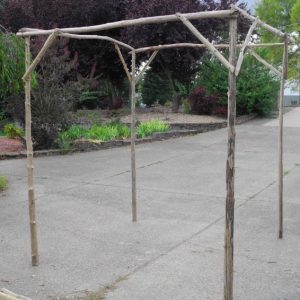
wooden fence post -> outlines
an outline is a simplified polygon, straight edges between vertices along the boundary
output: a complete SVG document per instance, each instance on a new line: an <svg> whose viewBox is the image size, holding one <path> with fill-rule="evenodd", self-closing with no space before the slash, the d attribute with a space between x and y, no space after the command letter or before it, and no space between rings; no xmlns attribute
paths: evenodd
<svg viewBox="0 0 300 300"><path fill-rule="evenodd" d="M32 121L31 112L31 76L25 77L25 128L26 136L27 156L28 188L29 210L30 225L31 241L31 246L32 266L38 266L39 262L38 244L37 235L36 209L35 204L34 178L33 177L33 149L31 131L31 125ZM25 59L26 71L30 68L30 37L25 37Z"/></svg>
<svg viewBox="0 0 300 300"><path fill-rule="evenodd" d="M225 230L224 265L224 300L233 300L233 266L234 244L233 240L234 234L234 202L235 204L234 192L235 159L235 138L236 134L235 131L236 109L236 77L235 72L229 72L229 76L228 81L229 81L228 102L228 151L227 155L226 178L227 193L226 200ZM230 65L235 66L236 64L236 51L237 29L237 18L231 18L229 21L229 32L230 36L229 53L229 61Z"/></svg>
<svg viewBox="0 0 300 300"><path fill-rule="evenodd" d="M132 51L132 64L131 85L131 164L132 186L132 221L135 222L137 221L137 213L136 192L136 161L135 152L136 130L136 114L135 112L136 90L136 55L135 51Z"/></svg>
<svg viewBox="0 0 300 300"><path fill-rule="evenodd" d="M279 146L278 169L278 189L279 219L279 223L278 236L281 240L283 236L283 172L283 121L284 99L284 91L285 81L287 78L288 53L288 41L286 37L285 39L283 53L283 57L282 66L283 64L282 72L280 88L279 99Z"/></svg>

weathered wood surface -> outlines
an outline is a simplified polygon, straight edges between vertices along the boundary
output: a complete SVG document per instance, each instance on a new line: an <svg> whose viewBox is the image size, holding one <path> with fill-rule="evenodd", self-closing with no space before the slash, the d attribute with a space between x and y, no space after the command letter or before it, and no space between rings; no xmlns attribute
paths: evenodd
<svg viewBox="0 0 300 300"><path fill-rule="evenodd" d="M136 19L126 20L109 23L98 25L82 27L64 28L58 29L64 33L81 33L103 31L118 28L141 25L149 24L153 24L178 21L176 14L171 15L157 16L151 17L147 17ZM200 19L219 18L227 18L231 16L235 12L232 10L220 10L218 11L207 11L183 14L187 19L194 20ZM16 35L23 36L48 35L54 32L56 29L46 30L32 29L28 30L21 29Z"/></svg>
<svg viewBox="0 0 300 300"><path fill-rule="evenodd" d="M136 90L136 55L134 51L132 54L132 58L131 91L131 164L132 186L132 221L135 222L137 221L137 206L136 185L136 157L135 152L136 130L136 114L135 109L136 93L135 88Z"/></svg>
<svg viewBox="0 0 300 300"><path fill-rule="evenodd" d="M32 121L31 112L31 80L30 76L25 79L25 129L26 137L27 155L28 189L29 211L30 224L31 242L31 246L32 266L38 266L39 262L38 244L37 233L36 209L35 204L34 178L33 171L33 149L31 131L31 125ZM30 38L25 38L25 62L26 70L28 71L30 64Z"/></svg>
<svg viewBox="0 0 300 300"><path fill-rule="evenodd" d="M259 19L257 25L278 36L282 38L286 38L286 34L280 30L273 27L264 22ZM231 5L231 8L237 11L243 16L253 22L253 21L257 18L249 14L244 10L235 5ZM291 37L287 37L290 43L295 43L295 40Z"/></svg>
<svg viewBox="0 0 300 300"><path fill-rule="evenodd" d="M3 288L2 290L1 288L0 295L0 300L32 300L24 296L16 294L8 290Z"/></svg>
<svg viewBox="0 0 300 300"><path fill-rule="evenodd" d="M227 154L226 177L226 185L227 189L226 204L225 227L224 266L224 300L233 300L233 271L234 249L234 221L235 193L234 189L235 173L235 142L236 134L235 130L236 112L236 76L233 72L229 72L229 76L228 81L229 81L228 102L228 145ZM236 63L236 51L237 29L237 18L231 18L229 25L230 40L229 55L229 61L234 67Z"/></svg>
<svg viewBox="0 0 300 300"><path fill-rule="evenodd" d="M112 38L107 36L91 35L84 35L65 33L60 32L59 31L58 36L60 36L73 39L88 40L99 40L108 41L112 43L117 44L121 46L130 50L134 50L134 48L127 44Z"/></svg>
<svg viewBox="0 0 300 300"><path fill-rule="evenodd" d="M278 236L281 240L283 236L283 178L284 174L283 169L283 120L284 100L284 96L285 80L287 79L288 63L288 43L286 38L285 40L285 44L283 52L283 58L282 62L283 68L283 75L281 79L279 98L279 141L278 148L279 146L278 153L278 207L279 225L278 232Z"/></svg>
<svg viewBox="0 0 300 300"><path fill-rule="evenodd" d="M214 45L207 40L194 26L185 16L181 14L177 14L178 17L189 30L204 44L207 48L226 68L232 72L234 72L235 69L227 60L214 46Z"/></svg>
<svg viewBox="0 0 300 300"><path fill-rule="evenodd" d="M235 74L237 77L239 73L241 68L242 64L244 58L245 50L249 43L254 30L256 28L258 21L257 17L249 29L248 33L247 34L246 38L243 44L240 52L239 55L235 70Z"/></svg>
<svg viewBox="0 0 300 300"><path fill-rule="evenodd" d="M24 75L23 78L24 81L28 79L31 75L34 70L44 56L47 51L52 45L56 39L58 34L58 31L55 31L50 35L44 44L42 48L31 64L28 66Z"/></svg>
<svg viewBox="0 0 300 300"><path fill-rule="evenodd" d="M121 62L123 66L123 68L129 81L130 83L131 81L131 76L126 63L124 58L118 45L116 44L115 43L115 48L117 52Z"/></svg>
<svg viewBox="0 0 300 300"><path fill-rule="evenodd" d="M176 43L174 44L167 44L163 45L151 46L139 48L136 49L135 52L138 53L150 51L160 50L178 48L207 48L207 46L203 44L185 43ZM280 47L284 45L284 43L262 43L260 44L248 44L247 48L276 47ZM213 44L216 49L218 49L229 48L229 44ZM238 49L239 48L243 48L243 44L237 44Z"/></svg>
<svg viewBox="0 0 300 300"><path fill-rule="evenodd" d="M158 53L158 50L154 51L153 53L142 69L139 73L136 78L136 85L142 77L144 72L145 72L155 58Z"/></svg>
<svg viewBox="0 0 300 300"><path fill-rule="evenodd" d="M282 77L282 73L273 66L270 64L265 60L261 57L255 52L252 50L248 49L247 52L251 54L254 57L266 67L272 71L273 73L281 78Z"/></svg>

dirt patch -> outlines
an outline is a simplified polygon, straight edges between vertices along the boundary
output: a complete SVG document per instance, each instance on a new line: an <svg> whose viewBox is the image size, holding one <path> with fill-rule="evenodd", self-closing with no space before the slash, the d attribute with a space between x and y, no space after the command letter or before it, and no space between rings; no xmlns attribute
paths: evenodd
<svg viewBox="0 0 300 300"><path fill-rule="evenodd" d="M152 112L150 113L137 113L137 120L140 121L145 121L153 119L158 119L164 121L171 124L176 123L194 123L192 124L199 123L203 124L212 123L219 123L224 121L224 119L219 117L213 116L199 115L195 115L180 113L172 113L168 112L164 113L156 112ZM125 117L121 117L121 121L125 123L130 123L131 121L131 117L129 116L123 116Z"/></svg>
<svg viewBox="0 0 300 300"><path fill-rule="evenodd" d="M226 119L217 116L197 115L186 114L181 112L179 113L172 113L170 109L164 107L158 106L160 107L142 108L137 108L136 115L138 121L144 121L152 119L157 119L165 121L170 124L181 123L191 123L198 124L219 123L225 121ZM130 109L122 109L120 110L113 111L105 110L82 110L77 112L74 116L76 124L89 125L96 123L99 124L104 123L108 123L112 121L119 120L124 123L131 123Z"/></svg>
<svg viewBox="0 0 300 300"><path fill-rule="evenodd" d="M0 137L0 153L16 152L20 152L25 150L25 147L21 141L17 139L9 139L5 137Z"/></svg>

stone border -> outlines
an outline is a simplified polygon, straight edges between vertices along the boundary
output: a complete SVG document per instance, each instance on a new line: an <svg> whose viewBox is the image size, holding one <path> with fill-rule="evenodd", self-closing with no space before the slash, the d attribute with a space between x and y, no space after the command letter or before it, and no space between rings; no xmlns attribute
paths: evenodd
<svg viewBox="0 0 300 300"><path fill-rule="evenodd" d="M220 129L227 127L227 121L222 122L214 123L178 123L170 124L171 128L171 131L162 133L154 133L150 138L136 139L136 144L148 143L156 141L160 141L165 140L197 134ZM40 157L71 154L81 152L87 152L107 149L126 146L130 145L130 140L118 140L103 142L98 142L87 140L78 140L73 143L73 148L68 150L57 149L36 151L34 153L34 157ZM0 160L17 159L26 158L26 151L18 152L0 153ZM254 119L257 115L245 115L237 118L236 124L239 125Z"/></svg>

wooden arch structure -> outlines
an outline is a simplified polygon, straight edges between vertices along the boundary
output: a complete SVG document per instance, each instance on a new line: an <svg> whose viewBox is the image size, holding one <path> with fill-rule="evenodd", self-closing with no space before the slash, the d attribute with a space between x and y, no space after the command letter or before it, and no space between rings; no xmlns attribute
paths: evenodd
<svg viewBox="0 0 300 300"><path fill-rule="evenodd" d="M287 77L288 45L294 43L293 39L281 31L265 23L236 6L232 6L230 10L211 11L150 17L121 21L100 25L84 27L66 28L47 30L23 28L16 34L25 38L26 62L26 72L23 77L25 84L25 109L27 156L28 188L32 266L38 266L39 260L35 198L33 167L33 150L31 132L31 75L47 51L58 37L64 37L72 39L89 39L107 41L114 44L127 77L131 84L131 166L132 188L132 221L137 222L136 172L135 153L135 142L136 138L135 127L136 120L135 115L136 85L147 68L155 58L159 51L165 49L189 47L194 48L207 48L228 70L228 144L226 174L226 188L227 186L225 225L224 282L224 300L233 300L233 266L234 244L233 240L234 234L234 209L235 199L234 192L235 164L235 144L236 96L236 79L239 74L245 54L249 53L281 79L279 99L279 145L278 168L278 208L279 222L278 237L282 239L283 228L283 109L284 84ZM117 28L149 24L171 22L180 21L197 37L201 44L184 43L153 46L135 49L131 46L107 36L93 35L83 35L83 33L97 32ZM229 19L229 44L214 44L207 40L194 26L190 21L210 18ZM253 50L258 47L283 47L283 53L282 70L278 70L262 58ZM251 44L250 40L254 30L259 26L283 39L281 43L263 44ZM237 44L237 16L242 16L252 22L245 40L243 44ZM30 57L30 40L32 36L44 35L48 37L41 50L31 63ZM141 71L137 75L136 60L136 54L143 52L153 52ZM130 73L121 51L120 46L130 52L132 64ZM229 48L229 57L228 61L218 49ZM241 49L237 60L237 48Z"/></svg>

